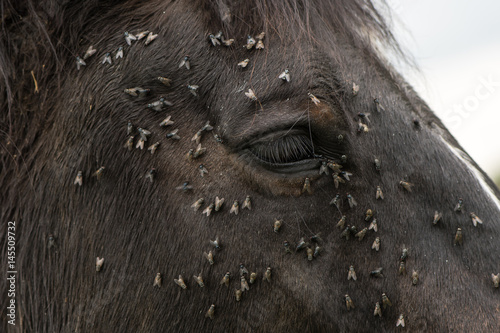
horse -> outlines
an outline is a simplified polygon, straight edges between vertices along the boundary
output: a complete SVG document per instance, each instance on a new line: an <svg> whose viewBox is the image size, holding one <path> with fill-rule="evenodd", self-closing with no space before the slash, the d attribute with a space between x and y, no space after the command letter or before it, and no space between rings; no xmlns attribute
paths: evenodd
<svg viewBox="0 0 500 333"><path fill-rule="evenodd" d="M1 316L5 332L104 332L108 331L231 332L319 332L428 331L495 332L500 328L498 277L500 258L499 190L462 148L424 102L389 63L387 53L408 59L393 37L386 19L369 0L336 0L236 1L216 0L60 2L23 0L18 2L2 1L1 66L1 185L2 247L1 267L9 269L0 287L9 302Z"/></svg>

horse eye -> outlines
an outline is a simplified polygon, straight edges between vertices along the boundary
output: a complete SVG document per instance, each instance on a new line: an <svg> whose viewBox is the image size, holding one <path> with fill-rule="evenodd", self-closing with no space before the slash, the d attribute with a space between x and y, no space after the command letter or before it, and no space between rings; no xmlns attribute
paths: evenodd
<svg viewBox="0 0 500 333"><path fill-rule="evenodd" d="M260 141L250 146L248 150L259 159L264 162L275 165L278 164L289 164L314 158L313 148L313 144L309 136L303 135L287 135L277 138L264 141Z"/></svg>

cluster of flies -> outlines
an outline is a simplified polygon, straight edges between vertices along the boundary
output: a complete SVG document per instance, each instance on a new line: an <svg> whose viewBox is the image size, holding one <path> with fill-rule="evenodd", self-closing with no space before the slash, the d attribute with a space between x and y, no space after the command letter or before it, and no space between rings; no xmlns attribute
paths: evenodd
<svg viewBox="0 0 500 333"><path fill-rule="evenodd" d="M308 261L311 261L319 256L322 250L323 249L319 246L322 241L320 234L316 234L309 238L310 242L306 242L303 236L297 243L295 247L295 252L299 252L305 249L306 257ZM283 224L283 221L279 219L275 219L272 227L275 233L279 233L280 230ZM284 240L283 245L284 250L286 254L292 254L292 248L290 243L286 240Z"/></svg>
<svg viewBox="0 0 500 333"><path fill-rule="evenodd" d="M158 34L148 31L142 31L135 35L128 32L124 32L124 36L126 43L130 46L133 41L137 41L141 40L145 38L144 44L148 45L157 38ZM76 59L77 70L80 70L81 66L86 66L86 60L95 54L98 51L91 45L86 51L83 57L77 56ZM106 64L112 65L112 59L111 52L106 52L101 63ZM124 47L120 46L115 53L115 60L123 57L123 48Z"/></svg>
<svg viewBox="0 0 500 333"><path fill-rule="evenodd" d="M463 245L463 232L462 228L458 227L455 234L453 242L454 246L458 245L461 246ZM483 222L474 212L470 212L469 215L470 218L474 227L477 227L478 224L483 224ZM460 197L456 205L455 204L454 212L459 213L464 213L464 201ZM435 210L433 218L433 225L437 225L442 219L442 213Z"/></svg>
<svg viewBox="0 0 500 333"><path fill-rule="evenodd" d="M392 307L392 303L386 293L382 293L381 300L381 302L376 302L375 307L373 314L375 316L383 317L382 316L382 311L386 309L388 307ZM350 296L347 293L344 297L347 309L347 310L354 309L355 307L354 303ZM404 316L403 314L400 314L396 323L396 327L400 326L405 327L405 323ZM382 303L382 306L379 304ZM354 276L355 278L355 273Z"/></svg>
<svg viewBox="0 0 500 333"><path fill-rule="evenodd" d="M253 50L251 49L261 50L265 48L264 42L263 41L265 37L265 32L262 32L254 37L250 35L247 36L246 44L242 46L248 50ZM211 44L215 47L222 45L228 47L234 44L234 39L225 39L222 32L220 31L216 34L210 33L208 37ZM285 68L278 76L278 80L279 79L285 82L290 82L291 78L289 69ZM245 96L254 101L258 101L258 97L256 95L254 90L250 88L249 90L245 92ZM250 62L250 58L247 58L237 63L237 66L242 69L246 69ZM320 104L320 100L310 93L308 95L311 99L316 105ZM184 64L184 59L180 66L181 68Z"/></svg>
<svg viewBox="0 0 500 333"><path fill-rule="evenodd" d="M377 218L373 218L373 211L369 208L365 214L365 222L371 222L369 226L359 231L355 225L345 225L347 216L343 215L337 224L337 228L344 229L339 237L348 239L353 235L361 242L369 229L378 232ZM330 169L336 190L342 184L350 180L351 173L341 170L342 166L332 161L323 161L320 167L319 174L329 175ZM301 237L295 248L295 252L306 249L307 258L310 262L319 255L321 251L319 234L309 238L313 247ZM186 156L189 161L195 160L205 152L207 148L202 148L200 142L204 132L210 131L214 128L208 122L190 139L197 144L196 149L190 149ZM253 284L256 280L258 273L250 272L240 263L240 289L235 289L235 295L236 301L240 301L243 292L249 290L249 285L245 276L249 274L249 283ZM128 45L135 41L145 38L145 45L149 45L158 35L148 31L143 31L135 35L125 32L124 37ZM264 31L255 38L249 35L244 46L247 50L258 49L264 49ZM214 47L222 45L228 47L234 44L234 39L225 39L222 32L215 34L209 34L209 40ZM358 113L358 123L357 132L369 132L370 113ZM215 202L209 204L202 212L208 217L214 212L220 211L224 203L224 198L215 197ZM251 209L251 200L248 195L241 206L237 199L233 203L229 213L238 215L240 209ZM138 87L124 89L125 93L133 97L145 97L150 94L150 89ZM164 107L173 106L171 102L162 97L146 106L155 111L162 111ZM145 129L137 128L139 139L135 144L135 148L143 149L151 132ZM374 316L382 316L382 309L392 305L387 295L382 293L382 308L379 301L375 304ZM98 51L91 45L82 58L77 57L77 70L86 65L85 61ZM129 122L127 128L128 137L125 147L129 150L133 149L135 138L133 125ZM399 275L406 275L406 260L408 256L408 250L404 248L399 261ZM302 193L312 194L310 178L306 178L302 188ZM191 69L190 57L185 55L180 63L179 68ZM454 240L454 245L462 245L463 239L461 228L458 228ZM290 82L290 71L286 69L277 77L285 82ZM348 271L347 279L357 281L357 276L352 264ZM200 198L192 204L193 211L198 211L204 203L204 198ZM214 252L202 253L210 265L214 265ZM407 192L412 192L413 184L405 181L398 182ZM205 285L201 273L192 277L202 289ZM470 216L475 227L483 222L475 213L471 212ZM152 286L160 288L162 283L161 273L157 273ZM83 182L82 170L78 172L73 184L82 186ZM347 310L354 309L354 302L346 293L345 298ZM187 87L191 94L197 97L199 86L187 84ZM500 274L490 274L495 288L499 288ZM169 115L160 123L160 127L166 127L174 124ZM178 279L174 279L175 283L183 289L187 288L186 283L180 274ZM168 139L179 140L178 129L174 130L166 135ZM244 94L253 101L259 100L254 91L250 89ZM375 97L374 104L377 113L385 111L379 100ZM330 203L340 209L341 197L338 193ZM207 318L213 319L216 305L212 304L206 313ZM278 233L282 225L282 220L276 219L273 225L274 232ZM226 272L220 283L229 287L230 272ZM348 192L347 199L350 209L357 205L356 201ZM372 245L372 250L379 251L380 247L380 237L376 237ZM271 269L269 266L263 274L263 280L271 281ZM158 81L166 86L171 86L171 80L164 77L157 77ZM155 142L147 148L153 155L161 143ZM104 258L96 258L96 271L100 271L104 262ZM107 52L104 56L102 63L112 64L111 53ZM308 96L315 105L320 105L320 100L309 91ZM106 167L102 166L93 175L99 180L103 174ZM285 240L283 244L285 253L291 254L292 250L289 242ZM377 185L376 194L376 200L385 198L381 188ZM434 215L433 225L435 225L442 219L442 214L436 211ZM463 200L461 198L454 209L457 213L463 211ZM146 178L152 182L156 172L154 168L148 171ZM176 188L183 191L192 190L191 186L187 182ZM382 267L370 272L371 276L378 277L382 276ZM238 63L239 68L245 69L250 62L248 58ZM417 271L412 271L412 284L416 285L419 279ZM123 58L123 47L119 47L115 54L115 59ZM402 313L397 320L396 326L405 326L404 317ZM219 251L220 247L219 238L209 243ZM355 97L359 91L359 86L354 82L352 88L352 93ZM202 178L208 171L201 163L199 171ZM53 235L49 235L49 248L54 246L55 242ZM380 172L380 160L374 159L375 169Z"/></svg>
<svg viewBox="0 0 500 333"><path fill-rule="evenodd" d="M258 272L249 272L246 268L243 263L239 263L240 288L234 290L234 297L237 302L241 301L243 293L250 290L250 286L256 282L258 278ZM188 288L187 281L180 274L177 279L173 279L174 283L184 290ZM193 279L200 288L205 288L206 286L203 277L203 273L201 272L197 275L193 275ZM220 280L220 285L223 285L229 288L231 279L231 274L228 270ZM262 276L263 281L271 282L272 271L271 267L267 267ZM202 253L211 266L215 264L214 257L214 252L212 251ZM162 275L158 272L154 278L153 287L161 288L162 284ZM217 239L209 241L214 250L221 250L222 246L218 237L215 238ZM205 317L212 319L214 318L215 310L215 306L213 303L206 313Z"/></svg>
<svg viewBox="0 0 500 333"><path fill-rule="evenodd" d="M220 198L216 196L215 200L206 206L202 213L206 215L207 217L211 216L215 212L220 212L224 204L225 200L224 198ZM245 209L252 210L252 203L251 199L249 195L247 195L241 206L239 200L234 200L229 212L231 214L239 215L240 209ZM194 202L191 206L195 212L199 210L205 202L205 198L200 198Z"/></svg>

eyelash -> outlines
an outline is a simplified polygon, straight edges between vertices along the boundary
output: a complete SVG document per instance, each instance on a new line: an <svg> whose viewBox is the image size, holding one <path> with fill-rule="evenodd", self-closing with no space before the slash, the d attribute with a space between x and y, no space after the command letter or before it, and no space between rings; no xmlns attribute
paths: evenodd
<svg viewBox="0 0 500 333"><path fill-rule="evenodd" d="M287 164L313 158L313 145L310 138L304 135L290 135L269 142L254 144L249 150L262 161L273 164Z"/></svg>

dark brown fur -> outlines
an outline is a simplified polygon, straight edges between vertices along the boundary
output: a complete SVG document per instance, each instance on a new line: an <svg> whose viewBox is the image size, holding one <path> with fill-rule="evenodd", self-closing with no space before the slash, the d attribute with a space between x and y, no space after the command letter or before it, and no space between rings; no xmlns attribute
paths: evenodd
<svg viewBox="0 0 500 333"><path fill-rule="evenodd" d="M402 55L387 25L370 1L258 1L43 2L39 3L1 1L2 21L0 58L1 152L0 198L2 223L16 220L17 312L16 327L7 324L6 311L2 312L3 330L34 332L188 331L365 332L394 330L399 315L404 313L407 331L495 332L500 328L498 290L493 289L489 274L498 272L500 261L498 210L467 167L446 148L441 137L455 147L460 147L429 109L374 48L376 42ZM260 163L248 150L255 141L290 129L313 138L315 153L339 162L341 155L348 155L344 169L353 173L352 180L335 190L332 179L308 170L290 172ZM336 224L342 215L360 230L367 226L363 212L373 208L379 227L378 233L368 232L363 241L341 239ZM127 121L153 132L147 143L162 142L156 153L124 149ZM224 142L218 143L206 132L201 142L208 152L193 163L183 157L194 144L189 140L209 119ZM322 255L309 262L304 252L285 254L283 240L292 244L320 232ZM239 263L260 275L236 303L233 290L239 287ZM124 30L135 33L146 28L160 35L148 47L137 41L128 48L123 37ZM397 274L402 247L408 247L407 271L418 271L419 283L414 287L410 277ZM254 35L266 31L265 50L248 51L242 47L248 34ZM233 48L213 47L206 36L221 30L236 41ZM176 143L165 138L167 131L157 125L170 114L182 139ZM224 208L208 218L200 212L217 196L227 199ZM99 50L80 71L76 71L75 56L83 54L90 44ZM369 133L356 133L358 111L372 113ZM111 66L100 64L105 52L113 52L124 45L126 55ZM136 86L152 89L151 97L130 99L122 90ZM252 199L252 208L230 216L229 209L235 199L242 203L248 193ZM163 95L175 105L157 113L144 107ZM393 303L379 319L372 314L384 291ZM457 225L463 229L464 246L452 245ZM342 194L341 212L328 204L337 192ZM485 223L474 229L468 215L473 210ZM287 67L293 78L287 85L276 77ZM300 195L305 177L310 177L313 193ZM191 55L191 71L177 66L184 55ZM202 196L207 201L196 214L189 206ZM206 287L200 290L192 277L202 271ZM459 197L464 198L465 214L452 211ZM159 75L174 80L169 89L154 80ZM184 193L174 189L189 180L195 190ZM185 85L199 84L199 98L192 97ZM399 186L401 179L416 184L410 194ZM172 281L181 273L189 289L183 290ZM232 272L229 289L219 283L226 271ZM359 205L349 210L345 192L351 193ZM83 187L72 185L78 170L83 170ZM346 280L350 264L356 267L357 281ZM154 167L158 173L153 184L145 178L146 172ZM259 101L253 103L242 93L253 88ZM210 267L202 252L215 252L215 264ZM219 235L223 249L215 250L208 242ZM386 112L377 114L372 99L378 97ZM261 280L268 265L272 268L272 283ZM376 186L383 186L385 200L375 200ZM92 175L102 165L107 169L99 182ZM106 258L100 273L95 270L95 257ZM376 236L382 239L379 253L370 249ZM383 278L370 277L369 272L383 266ZM444 212L437 226L432 225L434 210ZM216 304L214 320L204 317L211 304ZM247 57L252 61L245 71L235 65ZM274 218L284 219L279 233L273 232ZM202 162L210 172L201 179L197 167ZM164 281L160 289L152 286L158 271ZM322 101L316 107L306 95L310 91ZM344 294L352 298L355 308L347 311ZM0 267L6 267L6 247L2 245ZM360 85L359 95L352 98L352 81ZM372 164L375 156L383 162L379 173ZM48 248L49 233L56 237L56 247ZM233 16L230 22L222 18L228 9ZM415 129L412 119L419 118L421 126ZM1 228L0 239L6 239L6 228ZM0 286L4 296L8 287L3 281ZM35 93L32 71L39 87Z"/></svg>

